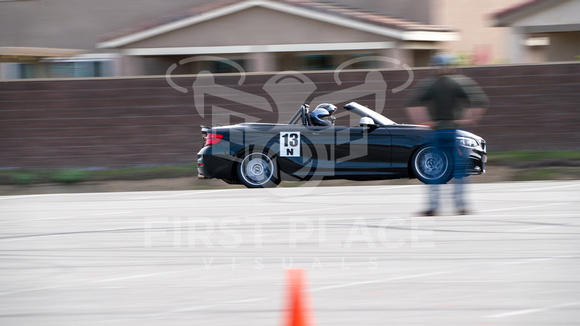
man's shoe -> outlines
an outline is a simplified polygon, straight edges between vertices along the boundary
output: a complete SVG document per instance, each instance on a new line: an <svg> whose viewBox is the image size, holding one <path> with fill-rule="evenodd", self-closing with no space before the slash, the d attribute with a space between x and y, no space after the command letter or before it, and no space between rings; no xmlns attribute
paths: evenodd
<svg viewBox="0 0 580 326"><path fill-rule="evenodd" d="M421 214L423 216L435 216L437 215L435 210L431 209L426 211Z"/></svg>

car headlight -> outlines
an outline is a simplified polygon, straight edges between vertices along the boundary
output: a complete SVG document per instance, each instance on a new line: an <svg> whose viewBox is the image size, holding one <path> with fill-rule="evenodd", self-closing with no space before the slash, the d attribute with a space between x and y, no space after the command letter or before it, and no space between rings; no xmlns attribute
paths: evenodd
<svg viewBox="0 0 580 326"><path fill-rule="evenodd" d="M458 137L457 136L456 141L458 145L470 148L478 147L479 146L478 142L474 139L466 137Z"/></svg>

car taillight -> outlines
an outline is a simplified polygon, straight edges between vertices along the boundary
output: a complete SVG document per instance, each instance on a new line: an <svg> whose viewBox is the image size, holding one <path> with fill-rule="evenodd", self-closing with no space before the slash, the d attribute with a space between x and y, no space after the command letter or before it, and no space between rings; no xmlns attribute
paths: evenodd
<svg viewBox="0 0 580 326"><path fill-rule="evenodd" d="M206 146L213 145L218 143L222 140L223 136L223 135L211 133L208 133L205 137L205 142L204 146Z"/></svg>

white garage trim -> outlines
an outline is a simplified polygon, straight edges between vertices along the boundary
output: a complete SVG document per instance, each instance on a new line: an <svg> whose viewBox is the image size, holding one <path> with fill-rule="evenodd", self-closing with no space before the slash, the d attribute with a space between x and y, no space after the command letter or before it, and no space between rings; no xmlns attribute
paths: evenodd
<svg viewBox="0 0 580 326"><path fill-rule="evenodd" d="M126 49L123 53L129 56L173 55L191 55L249 53L280 52L298 52L321 51L361 50L367 50L390 49L396 47L396 42L355 42L351 43L333 43L311 44L289 44L267 45L216 46L204 47L182 47L160 48L146 48Z"/></svg>

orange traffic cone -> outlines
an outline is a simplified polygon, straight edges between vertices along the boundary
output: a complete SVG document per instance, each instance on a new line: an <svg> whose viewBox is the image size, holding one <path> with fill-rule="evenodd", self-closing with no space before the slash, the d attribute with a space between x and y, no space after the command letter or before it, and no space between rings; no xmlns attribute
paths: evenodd
<svg viewBox="0 0 580 326"><path fill-rule="evenodd" d="M303 269L287 269L288 291L286 318L284 326L310 326L314 325L311 320L310 311L307 300L305 290L305 278Z"/></svg>

